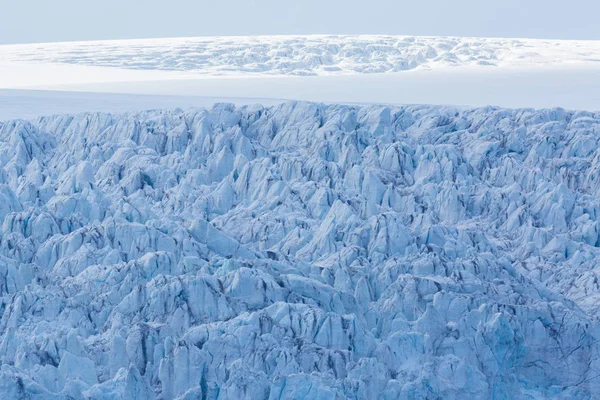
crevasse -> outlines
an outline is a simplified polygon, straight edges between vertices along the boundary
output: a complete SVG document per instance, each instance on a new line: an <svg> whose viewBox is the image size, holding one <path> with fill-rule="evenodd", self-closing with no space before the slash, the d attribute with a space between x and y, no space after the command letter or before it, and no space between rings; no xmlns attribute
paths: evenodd
<svg viewBox="0 0 600 400"><path fill-rule="evenodd" d="M599 398L600 394L599 306L600 114L580 111L482 108L352 106L290 103L271 107L218 104L211 109L162 111L117 115L95 113L0 122L0 361L0 397L6 399L209 399L223 398L314 399L465 399Z"/></svg>

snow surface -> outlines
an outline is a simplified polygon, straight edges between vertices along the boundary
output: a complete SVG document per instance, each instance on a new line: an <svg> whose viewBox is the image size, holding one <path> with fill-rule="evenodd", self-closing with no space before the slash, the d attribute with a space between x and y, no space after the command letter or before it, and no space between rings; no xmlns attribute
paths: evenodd
<svg viewBox="0 0 600 400"><path fill-rule="evenodd" d="M306 36L261 36L178 38L9 45L0 46L0 59L12 62L69 64L143 70L190 71L195 74L212 76L221 75L259 74L276 75L316 75L393 72L421 68L445 68L449 66L516 66L582 64L600 65L600 41L439 37L390 36L374 35L310 35Z"/></svg>
<svg viewBox="0 0 600 400"><path fill-rule="evenodd" d="M600 397L599 311L600 209L600 114L579 111L487 108L349 106L291 102L271 107L218 104L211 109L156 111L122 114L89 113L0 122L0 307L0 395L8 399L213 399L217 398L324 399L465 399L588 399Z"/></svg>
<svg viewBox="0 0 600 400"><path fill-rule="evenodd" d="M344 104L427 104L475 106L497 105L514 108L528 107L543 108L561 107L578 110L600 110L600 70L585 67L508 69L497 68L475 69L454 68L447 70L424 71L420 70L383 74L362 74L339 76L309 76L233 77L182 79L162 76L148 80L121 74L122 70L85 73L78 68L88 69L93 67L78 67L75 74L44 74L43 65L37 74L30 70L9 83L11 75L0 75L0 87L3 80L9 88L16 82L30 82L37 79L36 90L26 89L0 89L0 119L25 118L47 115L93 111L118 112L170 108L187 108L195 106L211 106L216 102L232 102L238 105L260 103L268 106L286 100L297 100ZM109 79L99 84L97 79ZM87 79L93 82L83 82L79 79Z"/></svg>
<svg viewBox="0 0 600 400"><path fill-rule="evenodd" d="M41 116L46 116L69 113L81 113L92 110L102 112L118 113L156 109L175 109L180 108L187 109L197 107L212 107L214 103L226 101L238 105L258 104L267 105L280 104L282 100L264 98L234 97L229 98L221 93L214 97L175 95L160 95L71 91L0 89L0 121L4 120L24 118L32 119Z"/></svg>
<svg viewBox="0 0 600 400"><path fill-rule="evenodd" d="M562 68L546 67L504 69L500 68L457 68L428 71L419 70L382 74L362 74L338 76L305 76L241 77L206 79L165 79L145 81L97 83L48 86L44 88L71 91L123 93L175 96L183 95L233 99L240 98L279 99L334 103L387 104L419 104L477 106L495 105L513 108L533 107L538 108L560 107L578 110L600 110L600 68L566 67Z"/></svg>
<svg viewBox="0 0 600 400"><path fill-rule="evenodd" d="M208 105L199 98L212 98L242 104L244 99L264 99L269 104L278 99L313 101L335 103L436 104L448 105L522 107L600 110L600 41L579 41L383 36L318 36L223 37L81 42L0 46L0 88L89 92L85 95L87 108L77 105L80 95L59 94L60 104L48 102L48 98L36 92L21 93L23 108L0 92L0 100L8 104L0 118L28 117L34 115L46 115L49 110L58 113L74 113L82 111L114 111L105 106L105 101L125 103L123 96L111 99L106 95L95 97L90 92L197 97L194 101L182 98L177 106ZM143 101L149 109L171 107L165 97L145 97ZM30 95L32 104L28 107L25 98ZM140 110L133 105L123 110ZM139 97L131 102L139 103Z"/></svg>

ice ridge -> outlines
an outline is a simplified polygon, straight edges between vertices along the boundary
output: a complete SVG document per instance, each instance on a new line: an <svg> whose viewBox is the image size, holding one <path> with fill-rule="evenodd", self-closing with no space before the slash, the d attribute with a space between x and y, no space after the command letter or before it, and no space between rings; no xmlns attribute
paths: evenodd
<svg viewBox="0 0 600 400"><path fill-rule="evenodd" d="M600 326L598 322L600 239L600 115L584 111L416 106L346 106L293 102L270 107L217 104L211 109L155 111L117 115L92 113L0 122L0 397L6 399L434 399L544 399L591 399L600 397Z"/></svg>

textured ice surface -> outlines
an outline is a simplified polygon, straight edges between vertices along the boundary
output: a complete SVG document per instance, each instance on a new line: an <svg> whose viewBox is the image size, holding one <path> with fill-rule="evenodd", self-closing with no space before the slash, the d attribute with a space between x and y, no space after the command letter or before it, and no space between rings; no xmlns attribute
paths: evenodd
<svg viewBox="0 0 600 400"><path fill-rule="evenodd" d="M600 396L598 339L600 232L600 114L531 109L353 106L288 103L274 107L217 105L210 110L158 111L118 115L97 113L0 122L0 308L0 397L6 399L211 399L219 398L320 399L533 399L537 398L588 399Z"/></svg>
<svg viewBox="0 0 600 400"><path fill-rule="evenodd" d="M254 103L253 99L268 99L269 105L284 99L332 103L384 104L446 104L451 105L553 108L600 110L600 41L577 41L513 39L383 36L263 36L184 38L12 45L0 46L0 89L27 89L91 93L65 93L42 95L38 92L8 94L0 90L0 119L90 111L113 111L111 104L125 104L118 112L139 111L138 103L149 104L144 109L170 108L169 99L155 95L197 97L178 100L178 107L206 105L205 98L244 104ZM145 98L94 96L92 92L151 95Z"/></svg>
<svg viewBox="0 0 600 400"><path fill-rule="evenodd" d="M559 40L386 36L364 35L359 36L319 35L304 36L270 36L214 37L128 40L14 45L0 46L0 58L4 61L33 63L60 63L144 70L186 71L204 75L266 74L271 75L324 75L346 73L369 73L402 71L417 68L435 68L455 65L468 66L537 66L541 65L598 64L600 60L600 41L573 41Z"/></svg>

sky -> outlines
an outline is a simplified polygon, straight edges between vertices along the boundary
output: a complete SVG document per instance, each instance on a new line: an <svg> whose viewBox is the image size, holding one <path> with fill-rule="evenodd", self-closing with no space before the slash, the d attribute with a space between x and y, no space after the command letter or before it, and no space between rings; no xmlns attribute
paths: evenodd
<svg viewBox="0 0 600 400"><path fill-rule="evenodd" d="M0 44L19 43L165 37L232 35L317 34L381 34L503 37L565 39L600 39L600 31L597 20L600 13L600 0L415 0L217 0L94 0L0 0Z"/></svg>

